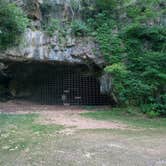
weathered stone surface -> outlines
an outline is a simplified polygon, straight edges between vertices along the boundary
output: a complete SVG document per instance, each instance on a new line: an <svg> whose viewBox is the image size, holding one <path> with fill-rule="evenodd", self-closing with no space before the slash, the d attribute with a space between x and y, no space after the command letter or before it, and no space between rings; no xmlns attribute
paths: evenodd
<svg viewBox="0 0 166 166"><path fill-rule="evenodd" d="M43 32L39 30L35 30L27 29L27 30L23 36L22 42L21 42L20 46L11 48L2 53L1 51L0 54L0 59L17 60L29 60L50 61L64 62L75 63L79 63L84 64L89 63L93 63L97 65L102 65L104 62L103 58L100 54L98 49L97 44L95 44L91 38L83 38L75 39L70 37L66 37L66 41L63 45L59 45L58 37L56 35L52 37L49 37Z"/></svg>
<svg viewBox="0 0 166 166"><path fill-rule="evenodd" d="M105 94L110 95L110 93L112 90L112 84L111 75L107 73L103 73L103 74L100 78L100 89L101 93Z"/></svg>
<svg viewBox="0 0 166 166"><path fill-rule="evenodd" d="M0 63L0 80L1 82L2 78L6 76L6 73L3 71L9 67L4 64L5 63Z"/></svg>
<svg viewBox="0 0 166 166"><path fill-rule="evenodd" d="M7 68L7 65L6 67L4 63L0 63L0 71L1 71Z"/></svg>
<svg viewBox="0 0 166 166"><path fill-rule="evenodd" d="M47 10L49 18L61 19L59 20L67 19L64 17L70 17L72 14L72 6L70 0L50 0L46 1L38 0L10 0L18 5L22 7L25 11L31 14L32 21L31 22L34 27L33 29L28 28L23 35L22 40L19 46L15 47L9 49L4 52L0 51L0 60L12 60L21 61L25 60L46 61L65 62L69 63L88 64L93 64L99 66L103 66L104 62L103 56L101 55L97 44L93 40L92 38L88 37L82 37L78 38L71 35L70 33L63 38L63 43L59 40L59 36L58 32L53 35L53 37L49 37L43 30L40 26L40 21L45 21L41 20L43 15L43 20L45 15L42 13L42 9L41 5L47 3L48 6L51 5L55 6L50 9L51 10ZM79 1L76 0L79 5ZM66 30L70 32L70 29ZM69 19L71 18L66 18Z"/></svg>

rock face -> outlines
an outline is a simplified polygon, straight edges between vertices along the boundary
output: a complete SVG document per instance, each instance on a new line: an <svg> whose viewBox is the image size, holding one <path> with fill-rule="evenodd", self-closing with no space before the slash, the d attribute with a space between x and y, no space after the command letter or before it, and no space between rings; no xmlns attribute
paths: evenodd
<svg viewBox="0 0 166 166"><path fill-rule="evenodd" d="M108 93L112 91L112 84L111 75L107 73L105 74L103 74L100 78L100 83L101 87L100 85L100 91L104 94L106 94L111 95Z"/></svg>
<svg viewBox="0 0 166 166"><path fill-rule="evenodd" d="M60 62L70 63L89 64L94 64L101 67L104 63L103 57L100 53L98 46L90 37L75 37L69 34L63 37L63 42L60 41L58 31L50 37L51 36L47 35L41 27L41 22L47 21L51 19L60 19L62 22L67 16L69 20L72 13L71 0L49 0L45 1L39 0L11 0L24 9L31 20L31 23L34 28L28 28L22 37L22 41L21 41L19 46L15 47L9 49L4 52L0 52L0 60L15 60L19 61L26 60L49 61ZM75 1L79 4L79 0ZM65 30L70 32L70 29ZM78 16L79 18L79 13Z"/></svg>
<svg viewBox="0 0 166 166"><path fill-rule="evenodd" d="M93 63L97 65L102 65L104 62L102 56L100 56L97 44L94 43L92 39L88 38L81 38L79 39L71 38L71 36L66 37L66 40L63 46L59 46L59 43L56 35L52 37L47 36L43 31L37 30L34 31L28 28L23 37L22 42L18 47L11 48L2 53L1 51L0 56L1 59L16 60L32 60L45 61L49 61L75 63L87 64L88 63ZM94 52L94 50L98 50Z"/></svg>

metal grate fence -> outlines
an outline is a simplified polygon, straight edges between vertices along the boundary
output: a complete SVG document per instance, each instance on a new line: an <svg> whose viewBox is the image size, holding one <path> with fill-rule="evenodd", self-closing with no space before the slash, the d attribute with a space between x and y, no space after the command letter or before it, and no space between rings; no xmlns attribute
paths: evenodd
<svg viewBox="0 0 166 166"><path fill-rule="evenodd" d="M47 78L42 81L40 85L40 99L41 104L50 104L71 105L106 105L110 104L110 99L108 96L100 94L100 85L98 79L91 75L81 73L68 69L67 70L59 71L52 73L54 74L49 74Z"/></svg>

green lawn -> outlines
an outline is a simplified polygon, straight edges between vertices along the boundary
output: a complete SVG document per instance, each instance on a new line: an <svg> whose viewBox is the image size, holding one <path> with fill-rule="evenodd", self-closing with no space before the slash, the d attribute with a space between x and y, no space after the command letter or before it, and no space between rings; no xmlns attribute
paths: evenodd
<svg viewBox="0 0 166 166"><path fill-rule="evenodd" d="M137 108L133 107L134 108L116 108L104 110L96 110L92 108L88 109L90 110L90 112L82 113L80 114L85 117L94 119L99 120L113 121L120 122L133 126L137 127L152 128L161 128L166 129L166 118L149 118L144 114Z"/></svg>
<svg viewBox="0 0 166 166"><path fill-rule="evenodd" d="M36 123L35 121L38 117L38 115L36 114L18 115L4 114L0 114L0 154L3 153L7 153L13 151L18 151L23 150L30 147L31 146L32 147L38 144L48 137L48 134L54 133L54 132L58 131L63 128L63 126L57 125L44 125Z"/></svg>
<svg viewBox="0 0 166 166"><path fill-rule="evenodd" d="M19 165L24 166L37 166L46 165L51 166L60 165L64 166L68 165L73 166L88 165L92 166L101 165L104 163L111 166L118 165L128 166L139 165L143 166L150 165L154 165L158 162L165 162L166 147L165 143L166 135L165 128L166 130L166 119L150 119L146 117L138 111L119 109L114 109L112 110L104 110L94 111L86 113L82 113L83 116L100 120L108 120L122 122L135 126L146 126L148 130L123 130L114 129L106 130L103 129L99 130L79 130L70 135L64 134L64 126L58 125L45 125L39 123L38 118L41 120L41 115L35 114L14 115L10 114L0 114L0 166L15 166ZM157 130L149 130L148 127L155 127ZM63 132L58 132L62 130Z"/></svg>

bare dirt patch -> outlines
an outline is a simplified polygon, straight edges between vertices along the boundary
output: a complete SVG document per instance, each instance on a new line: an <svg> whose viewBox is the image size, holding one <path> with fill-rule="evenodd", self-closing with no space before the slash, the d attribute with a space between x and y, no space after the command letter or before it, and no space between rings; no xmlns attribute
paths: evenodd
<svg viewBox="0 0 166 166"><path fill-rule="evenodd" d="M41 105L37 105L34 103L27 102L23 101L18 101L14 100L16 101L12 101L5 103L0 103L0 112L9 113L19 114L34 113L38 113L41 115L39 119L39 122L43 124L58 124L63 125L67 127L73 127L77 129L118 129L116 128L124 129L127 127L126 125L114 122L99 121L82 117L79 114L83 112L86 112L87 110L80 107L74 106L55 106Z"/></svg>
<svg viewBox="0 0 166 166"><path fill-rule="evenodd" d="M42 112L41 114L43 118L41 120L42 123L49 124L60 124L69 127L75 127L79 129L102 129L100 128L108 129L123 128L123 129L127 126L117 123L113 122L99 121L85 118L80 116L79 113L83 112L81 111L87 111L85 110L77 111L73 111L69 110L71 111L66 111L46 112Z"/></svg>

